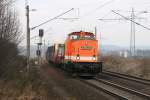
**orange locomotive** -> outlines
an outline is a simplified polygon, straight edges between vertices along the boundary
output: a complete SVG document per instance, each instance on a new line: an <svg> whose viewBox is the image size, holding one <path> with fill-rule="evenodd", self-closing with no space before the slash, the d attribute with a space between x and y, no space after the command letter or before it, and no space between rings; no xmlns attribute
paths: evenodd
<svg viewBox="0 0 150 100"><path fill-rule="evenodd" d="M72 73L76 73L82 75L93 75L97 74L102 71L102 63L98 61L98 42L94 34L90 32L85 32L82 31L78 32L73 32L69 34L67 39L66 40L64 45L62 44L56 44L53 46L49 47L46 54L48 62L49 61L57 64L61 64L61 68L62 67L66 70Z"/></svg>

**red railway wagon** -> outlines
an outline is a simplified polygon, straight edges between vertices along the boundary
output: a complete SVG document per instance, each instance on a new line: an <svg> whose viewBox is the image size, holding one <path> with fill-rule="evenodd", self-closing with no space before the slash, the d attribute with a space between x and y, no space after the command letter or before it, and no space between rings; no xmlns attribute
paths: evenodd
<svg viewBox="0 0 150 100"><path fill-rule="evenodd" d="M96 38L94 34L90 32L85 32L82 31L78 32L73 32L69 34L64 44L56 44L48 48L46 55L48 61L57 64L61 64L61 68L62 67L66 70L72 73L76 73L81 75L85 75L89 74L91 75L95 75L102 71L102 61L101 63L98 59L98 40L96 40Z"/></svg>
<svg viewBox="0 0 150 100"><path fill-rule="evenodd" d="M46 54L46 58L48 62L49 61L51 63L60 64L58 63L63 63L64 55L64 44L57 44L59 43L55 44L52 46L48 47Z"/></svg>

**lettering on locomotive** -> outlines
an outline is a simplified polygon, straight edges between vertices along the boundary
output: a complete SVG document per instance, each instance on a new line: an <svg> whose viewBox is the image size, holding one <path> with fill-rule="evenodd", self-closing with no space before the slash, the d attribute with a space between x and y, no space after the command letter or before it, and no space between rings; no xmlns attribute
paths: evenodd
<svg viewBox="0 0 150 100"><path fill-rule="evenodd" d="M81 49L84 50L90 50L94 47L90 46L81 46Z"/></svg>

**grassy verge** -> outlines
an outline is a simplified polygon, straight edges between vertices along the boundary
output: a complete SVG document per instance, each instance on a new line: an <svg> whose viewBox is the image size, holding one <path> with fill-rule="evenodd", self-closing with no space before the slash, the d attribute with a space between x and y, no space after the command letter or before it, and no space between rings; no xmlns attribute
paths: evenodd
<svg viewBox="0 0 150 100"><path fill-rule="evenodd" d="M17 58L10 64L6 64L8 65L5 67L3 67L0 79L0 100L33 100L48 100L47 98L49 95L49 88L48 90L49 85L40 74L39 70L35 67L31 67L29 71L26 70L26 61L23 56L22 58L21 56Z"/></svg>
<svg viewBox="0 0 150 100"><path fill-rule="evenodd" d="M146 58L142 58L138 57L134 58L124 58L117 56L105 56L104 59L104 69L111 71L117 72L125 74L134 76L146 79L149 79L150 81L150 59Z"/></svg>

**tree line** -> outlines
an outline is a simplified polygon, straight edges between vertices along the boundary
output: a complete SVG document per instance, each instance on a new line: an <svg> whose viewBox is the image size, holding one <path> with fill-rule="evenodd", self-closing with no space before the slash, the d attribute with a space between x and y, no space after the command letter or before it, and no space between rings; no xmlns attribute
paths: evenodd
<svg viewBox="0 0 150 100"><path fill-rule="evenodd" d="M17 12L13 6L14 2L13 0L0 0L0 76L8 70L12 68L12 64L13 65L15 61L16 63L16 58L18 57L18 53L19 53L18 47L17 47L20 42L21 38L21 32L22 34L19 21L18 17Z"/></svg>

